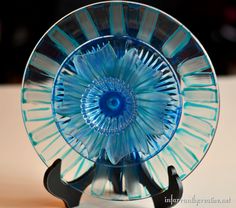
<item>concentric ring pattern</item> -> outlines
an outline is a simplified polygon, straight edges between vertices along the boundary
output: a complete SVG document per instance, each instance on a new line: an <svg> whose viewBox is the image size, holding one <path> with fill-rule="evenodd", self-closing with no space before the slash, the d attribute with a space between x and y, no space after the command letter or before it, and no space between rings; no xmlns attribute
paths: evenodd
<svg viewBox="0 0 236 208"><path fill-rule="evenodd" d="M137 3L121 1L113 1L95 4L79 9L66 16L49 29L36 46L30 58L26 67L22 91L22 114L29 137L32 144L45 164L49 166L58 158L62 158L62 176L65 181L70 181L78 178L97 163L99 164L92 183L85 192L100 198L115 200L130 200L146 198L151 195L141 183L141 177L135 169L141 164L145 168L152 179L162 188L168 187L167 167L173 165L182 179L186 178L200 162L209 148L215 133L219 114L219 97L215 72L207 54L195 37L181 24L172 17L157 9ZM113 173L119 171L120 192L116 192L111 180Z"/></svg>

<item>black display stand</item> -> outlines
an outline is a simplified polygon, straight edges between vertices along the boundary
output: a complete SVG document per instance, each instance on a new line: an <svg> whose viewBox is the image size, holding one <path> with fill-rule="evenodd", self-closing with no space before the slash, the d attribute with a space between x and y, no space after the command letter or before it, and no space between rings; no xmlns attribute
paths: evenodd
<svg viewBox="0 0 236 208"><path fill-rule="evenodd" d="M66 183L61 180L61 160L59 159L54 162L54 163L46 172L44 178L44 185L48 192L60 199L63 200L67 208L77 207L79 206L81 197L83 193L77 190L84 190L91 184L97 169L99 168L99 165L96 165L90 169L82 176L76 180L71 182ZM165 208L172 207L178 203L182 197L183 193L183 188L181 180L177 174L176 169L172 166L168 167L169 182L169 186L167 190L163 191L153 180L144 166L140 165L131 168L134 172L140 174L141 181L138 181L145 186L151 195L158 193L160 193L153 196L152 199L154 203L154 208ZM120 189L122 181L120 179L120 169L115 167L109 179L114 187L114 192L120 194L124 193ZM73 183L73 187L71 186Z"/></svg>

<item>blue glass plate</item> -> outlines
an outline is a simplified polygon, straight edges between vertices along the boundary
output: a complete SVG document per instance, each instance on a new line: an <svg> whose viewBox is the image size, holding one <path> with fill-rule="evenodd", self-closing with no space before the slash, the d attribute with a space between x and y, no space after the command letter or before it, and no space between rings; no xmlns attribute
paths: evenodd
<svg viewBox="0 0 236 208"><path fill-rule="evenodd" d="M34 49L26 67L22 90L22 110L24 122L31 142L42 160L49 166L58 158L62 159L62 176L65 181L71 181L81 176L96 163L99 167L92 184L84 191L97 197L113 200L132 200L150 197L150 194L140 182L139 174L133 171L135 167L141 164L145 167L155 182L162 188L168 187L167 166L174 165L182 180L191 173L200 162L208 150L214 136L217 124L219 111L219 97L215 72L208 56L199 42L185 27L176 20L160 10L137 3L120 1L98 3L76 10L63 18L49 29ZM121 185L122 194L115 192L114 187L108 180L118 167L122 181Z"/></svg>

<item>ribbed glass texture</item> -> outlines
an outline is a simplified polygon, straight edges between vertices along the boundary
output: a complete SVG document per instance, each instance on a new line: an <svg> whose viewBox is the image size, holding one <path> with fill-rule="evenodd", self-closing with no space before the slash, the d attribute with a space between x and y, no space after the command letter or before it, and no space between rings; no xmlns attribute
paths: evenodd
<svg viewBox="0 0 236 208"><path fill-rule="evenodd" d="M209 148L215 133L219 114L219 97L215 72L208 56L203 48L193 35L181 24L173 18L158 9L136 3L121 1L114 1L94 4L77 10L66 16L50 28L36 46L26 66L22 90L22 112L25 125L31 142L44 163L49 166L58 158L62 158L62 176L65 181L71 181L79 177L96 164L97 168L92 184L84 191L97 197L113 200L130 200L141 199L152 196L140 182L141 178L138 169L141 165L154 182L162 188L168 187L167 167L173 165L182 179L186 178L200 162ZM114 177L118 174L119 183L114 186Z"/></svg>

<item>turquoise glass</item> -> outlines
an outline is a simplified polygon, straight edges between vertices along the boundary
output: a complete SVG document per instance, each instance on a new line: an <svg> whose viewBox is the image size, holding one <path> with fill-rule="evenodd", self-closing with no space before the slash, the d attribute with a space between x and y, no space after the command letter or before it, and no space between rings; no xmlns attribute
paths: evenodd
<svg viewBox="0 0 236 208"><path fill-rule="evenodd" d="M50 28L40 40L33 51L26 66L22 90L22 112L25 125L30 140L38 154L45 164L49 166L58 158L62 158L62 177L64 181L72 181L80 177L95 164L99 165L92 183L84 192L100 198L112 200L133 200L146 198L152 196L140 182L140 174L132 170L141 165L147 170L154 182L164 189L168 186L167 166L173 165L182 179L186 178L196 167L200 162L209 148L215 133L219 114L219 96L216 77L212 64L207 54L199 42L186 27L170 16L158 9L137 3L122 1L114 1L93 4L77 10L67 15ZM121 181L119 189L123 191L118 194L110 181L112 176L119 168Z"/></svg>

